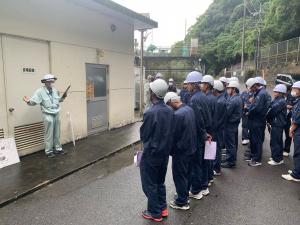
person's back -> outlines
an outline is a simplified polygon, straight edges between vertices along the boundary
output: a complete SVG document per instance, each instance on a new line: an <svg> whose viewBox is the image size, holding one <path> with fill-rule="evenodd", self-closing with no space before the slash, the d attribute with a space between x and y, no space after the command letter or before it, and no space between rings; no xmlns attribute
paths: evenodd
<svg viewBox="0 0 300 225"><path fill-rule="evenodd" d="M171 151L171 155L191 155L195 153L197 148L196 139L197 141L197 133L195 119L195 115L193 110L190 106L183 105L182 107L175 111L174 116L174 136L173 147Z"/></svg>
<svg viewBox="0 0 300 225"><path fill-rule="evenodd" d="M242 116L242 106L243 104L241 99L239 95L236 95L229 98L228 97L227 106L227 121L226 125L228 126L233 125L238 125Z"/></svg>
<svg viewBox="0 0 300 225"><path fill-rule="evenodd" d="M269 110L267 114L267 122L273 127L281 127L283 128L286 124L287 113L286 102L284 97L277 97L279 98L275 98L272 102Z"/></svg>
<svg viewBox="0 0 300 225"><path fill-rule="evenodd" d="M172 131L173 111L170 107L166 106L162 100L155 103L147 110L144 115L144 122L140 129L141 139L144 145L144 154L167 155L169 155L171 149L172 135Z"/></svg>

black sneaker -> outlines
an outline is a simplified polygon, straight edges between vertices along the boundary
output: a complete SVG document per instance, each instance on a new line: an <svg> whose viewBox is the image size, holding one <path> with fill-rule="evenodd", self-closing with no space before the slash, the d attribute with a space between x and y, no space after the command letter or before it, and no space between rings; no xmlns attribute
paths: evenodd
<svg viewBox="0 0 300 225"><path fill-rule="evenodd" d="M257 162L254 160L252 160L252 161L248 163L248 166L255 167L260 166L263 164L261 162Z"/></svg>
<svg viewBox="0 0 300 225"><path fill-rule="evenodd" d="M174 201L170 201L170 204L169 204L171 208L175 209L184 210L189 210L190 209L190 205L188 203L182 206L181 206L175 203L177 202Z"/></svg>
<svg viewBox="0 0 300 225"><path fill-rule="evenodd" d="M55 150L54 153L57 155L63 155L67 153L63 150L61 150L59 151Z"/></svg>
<svg viewBox="0 0 300 225"><path fill-rule="evenodd" d="M235 164L229 163L230 162L226 162L220 165L222 166L220 167L225 168L235 168Z"/></svg>
<svg viewBox="0 0 300 225"><path fill-rule="evenodd" d="M48 158L52 158L56 156L55 155L52 151L51 153L47 153L46 155Z"/></svg>

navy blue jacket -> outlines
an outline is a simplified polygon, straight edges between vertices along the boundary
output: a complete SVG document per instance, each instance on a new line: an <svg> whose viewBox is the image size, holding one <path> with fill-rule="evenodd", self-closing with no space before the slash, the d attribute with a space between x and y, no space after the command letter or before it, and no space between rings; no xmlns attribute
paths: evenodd
<svg viewBox="0 0 300 225"><path fill-rule="evenodd" d="M140 136L144 146L144 154L149 154L157 156L166 156L170 154L172 143L172 139L173 135L172 134L173 130L172 126L174 114L173 110L169 106L165 105L163 101L158 101L151 106L144 114L144 120L142 125L140 129Z"/></svg>
<svg viewBox="0 0 300 225"><path fill-rule="evenodd" d="M182 102L185 104L188 104L191 96L189 91L185 89L181 89L180 94L179 93Z"/></svg>
<svg viewBox="0 0 300 225"><path fill-rule="evenodd" d="M252 103L249 107L249 114L248 118L249 118L248 126L251 127L265 127L266 123L266 116L270 105L270 101L269 96L270 96L267 92L265 88L260 88L257 93L254 94L254 103Z"/></svg>
<svg viewBox="0 0 300 225"><path fill-rule="evenodd" d="M300 100L298 99L296 104L294 106L292 112L292 123L296 124L297 126L298 124L298 129L297 127L296 132L300 132Z"/></svg>
<svg viewBox="0 0 300 225"><path fill-rule="evenodd" d="M220 95L216 97L215 114L214 112L213 119L213 129L215 133L219 131L222 131L225 127L226 120L227 116L227 112L226 101L223 92L223 94Z"/></svg>
<svg viewBox="0 0 300 225"><path fill-rule="evenodd" d="M216 97L215 97L211 91L210 91L205 95L207 100L207 101L211 116L212 120L211 119L212 134L215 134L214 123L215 123L214 119L215 117L215 113L217 101Z"/></svg>
<svg viewBox="0 0 300 225"><path fill-rule="evenodd" d="M212 128L211 123L212 120L210 112L208 105L207 99L203 93L198 90L191 96L191 98L189 104L190 107L194 110L196 121L197 135L199 138L200 143L203 144L206 139L206 134L212 132Z"/></svg>
<svg viewBox="0 0 300 225"><path fill-rule="evenodd" d="M291 93L288 93L286 97L286 101L287 105L289 105L294 106L296 103L296 98L291 95ZM290 119L291 119L292 114L292 110L290 110L289 109L287 118Z"/></svg>
<svg viewBox="0 0 300 225"><path fill-rule="evenodd" d="M197 136L196 121L194 112L192 108L188 106L184 105L183 104L180 108L175 111L174 116L174 124L173 129L174 127L173 140L173 147L171 151L171 155L173 156L188 155L192 155L196 152L197 146Z"/></svg>
<svg viewBox="0 0 300 225"><path fill-rule="evenodd" d="M273 127L283 127L286 125L287 121L287 113L286 102L284 97L277 97L279 98L275 98L271 103L271 105L269 110L267 114L267 122Z"/></svg>
<svg viewBox="0 0 300 225"><path fill-rule="evenodd" d="M242 116L243 110L243 104L240 96L239 95L235 95L233 96L229 96L227 102L227 107L226 105L227 111L227 117L226 126L238 126L240 122Z"/></svg>

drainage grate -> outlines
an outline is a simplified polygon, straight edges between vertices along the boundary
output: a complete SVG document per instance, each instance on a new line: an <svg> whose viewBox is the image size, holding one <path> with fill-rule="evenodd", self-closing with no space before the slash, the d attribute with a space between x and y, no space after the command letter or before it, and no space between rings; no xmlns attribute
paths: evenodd
<svg viewBox="0 0 300 225"><path fill-rule="evenodd" d="M0 138L4 138L4 130L2 129L0 129Z"/></svg>
<svg viewBox="0 0 300 225"><path fill-rule="evenodd" d="M16 146L19 151L22 150L31 148L43 145L44 141L44 129L43 122L38 122L40 123L37 123L26 125L15 127L14 132L15 136Z"/></svg>

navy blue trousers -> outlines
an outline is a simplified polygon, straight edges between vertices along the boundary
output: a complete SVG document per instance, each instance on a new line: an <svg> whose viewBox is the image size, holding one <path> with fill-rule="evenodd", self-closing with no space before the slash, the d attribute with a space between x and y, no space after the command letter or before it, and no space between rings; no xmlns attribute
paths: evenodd
<svg viewBox="0 0 300 225"><path fill-rule="evenodd" d="M244 115L243 114L242 121L242 140L244 140L249 139L249 135L248 122L248 116Z"/></svg>
<svg viewBox="0 0 300 225"><path fill-rule="evenodd" d="M294 139L294 153L293 158L294 168L292 172L292 176L297 179L300 179L300 128L298 128L295 133Z"/></svg>
<svg viewBox="0 0 300 225"><path fill-rule="evenodd" d="M287 121L287 123L285 127L284 128L285 138L284 147L284 151L288 152L288 153L290 152L290 148L291 146L292 140L289 136L289 131L291 124L291 118L292 117L288 116Z"/></svg>
<svg viewBox="0 0 300 225"><path fill-rule="evenodd" d="M153 157L153 156L147 154L143 154L140 164L140 171L143 191L148 199L148 204L147 209L152 216L158 218L161 216L163 210L167 208L166 197L166 193L165 180L167 169L169 157L167 156L157 156Z"/></svg>
<svg viewBox="0 0 300 225"><path fill-rule="evenodd" d="M193 156L173 156L172 159L172 167L173 179L175 186L177 194L177 197L175 201L177 205L182 206L187 204L188 203L189 195L189 184L191 179L192 173L192 163Z"/></svg>
<svg viewBox="0 0 300 225"><path fill-rule="evenodd" d="M222 151L221 150L223 149L224 137L224 129L220 129L222 130L216 132L216 139L217 145L216 158L213 165L214 169L216 172L220 172L221 170Z"/></svg>
<svg viewBox="0 0 300 225"><path fill-rule="evenodd" d="M250 140L250 146L251 154L251 158L257 162L261 162L262 156L263 144L264 140L264 136L265 132L264 133L265 127L263 126L261 127L253 127L249 128Z"/></svg>
<svg viewBox="0 0 300 225"><path fill-rule="evenodd" d="M276 162L281 162L279 161L283 160L283 127L272 127L271 130L271 141L270 139L271 155L272 159Z"/></svg>
<svg viewBox="0 0 300 225"><path fill-rule="evenodd" d="M227 162L232 165L235 165L236 163L237 156L238 140L238 125L227 125L225 128L225 143L227 155Z"/></svg>
<svg viewBox="0 0 300 225"><path fill-rule="evenodd" d="M190 182L189 187L190 191L194 194L198 194L203 188L203 184L202 179L203 181L202 175L203 177L204 156L204 151L203 153L204 147L202 147L198 149L194 156L192 160L192 178ZM207 175L207 170L206 173ZM208 182L207 185L208 187Z"/></svg>

